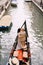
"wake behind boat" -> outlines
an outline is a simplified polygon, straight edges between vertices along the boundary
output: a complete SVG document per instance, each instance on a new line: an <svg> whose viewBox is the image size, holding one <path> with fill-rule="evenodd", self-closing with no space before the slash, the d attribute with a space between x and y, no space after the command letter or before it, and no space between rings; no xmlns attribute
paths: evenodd
<svg viewBox="0 0 43 65"><path fill-rule="evenodd" d="M10 53L9 59L7 65L31 65L31 58L30 47L30 43L27 41L28 33L27 31L26 20L23 25L22 24L21 28L18 29L17 34L18 34L13 45L12 49ZM24 25L24 29L23 27ZM19 46L19 47L18 48L18 46Z"/></svg>

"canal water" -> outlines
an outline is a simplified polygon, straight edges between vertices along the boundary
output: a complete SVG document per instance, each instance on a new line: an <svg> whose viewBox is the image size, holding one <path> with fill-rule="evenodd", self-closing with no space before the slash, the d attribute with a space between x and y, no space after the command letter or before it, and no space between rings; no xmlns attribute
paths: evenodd
<svg viewBox="0 0 43 65"><path fill-rule="evenodd" d="M13 24L11 29L10 32L3 32L5 33L1 32L0 33L0 65L6 65L6 63L7 63L9 58L9 54L11 50L13 44L15 40L17 34L17 30L20 26L21 28L21 26L25 20L26 20L28 32L28 37L29 35L28 40L30 43L31 59L31 64L34 65L43 65L43 14L34 4L30 2L28 3L29 2L25 2L22 0L18 0L17 7L14 7L10 6L6 12L6 14L10 14L12 19L12 24Z"/></svg>

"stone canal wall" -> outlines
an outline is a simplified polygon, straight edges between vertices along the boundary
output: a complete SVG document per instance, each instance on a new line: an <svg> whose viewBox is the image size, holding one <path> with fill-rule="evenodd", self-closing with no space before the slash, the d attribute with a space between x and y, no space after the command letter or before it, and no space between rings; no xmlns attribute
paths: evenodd
<svg viewBox="0 0 43 65"><path fill-rule="evenodd" d="M39 4L42 3L43 5L43 0L33 0L35 1Z"/></svg>
<svg viewBox="0 0 43 65"><path fill-rule="evenodd" d="M42 0L42 4L43 2L43 0Z"/></svg>
<svg viewBox="0 0 43 65"><path fill-rule="evenodd" d="M43 0L33 0L39 4L42 2L43 4Z"/></svg>
<svg viewBox="0 0 43 65"><path fill-rule="evenodd" d="M0 0L0 19L5 13L5 12L8 8L11 2L11 0Z"/></svg>
<svg viewBox="0 0 43 65"><path fill-rule="evenodd" d="M43 4L43 0L35 0L39 3L42 1Z"/></svg>
<svg viewBox="0 0 43 65"><path fill-rule="evenodd" d="M43 0L32 0L32 1L43 13Z"/></svg>

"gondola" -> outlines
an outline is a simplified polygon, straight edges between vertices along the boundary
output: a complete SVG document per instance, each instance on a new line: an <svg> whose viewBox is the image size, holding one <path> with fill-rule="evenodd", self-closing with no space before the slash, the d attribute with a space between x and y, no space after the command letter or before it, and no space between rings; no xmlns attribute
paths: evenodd
<svg viewBox="0 0 43 65"><path fill-rule="evenodd" d="M28 42L27 37L28 37L27 26L26 26L26 21L24 22L20 29L23 28L24 25L24 28L27 35L26 37L26 41L27 42L26 45L27 45L27 49L26 52L28 52L28 58L23 62L20 60L20 63L17 57L14 58L14 53L16 51L16 48L18 43L17 42L18 42L18 36L17 35L10 54L9 59L6 65L31 65L31 52L30 52L30 43ZM12 63L12 60L15 61L15 64ZM15 48L13 49L13 48ZM26 55L24 54L24 55ZM22 52L22 51L21 51ZM13 53L13 54L12 53ZM20 54L20 53L19 54ZM20 56L20 55L19 55ZM27 62L27 63L26 63ZM16 64L17 63L17 64Z"/></svg>
<svg viewBox="0 0 43 65"><path fill-rule="evenodd" d="M17 7L17 0L11 0L11 6L16 7Z"/></svg>
<svg viewBox="0 0 43 65"><path fill-rule="evenodd" d="M6 15L2 17L0 21L0 31L3 32L10 32L12 26L12 22L11 17L10 15Z"/></svg>

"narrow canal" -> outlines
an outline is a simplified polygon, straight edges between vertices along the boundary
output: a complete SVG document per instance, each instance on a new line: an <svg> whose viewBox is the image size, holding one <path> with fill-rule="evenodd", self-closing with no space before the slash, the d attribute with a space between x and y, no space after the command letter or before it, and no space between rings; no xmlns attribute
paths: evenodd
<svg viewBox="0 0 43 65"><path fill-rule="evenodd" d="M9 54L11 50L13 44L15 40L15 38L17 34L17 30L20 26L21 28L21 26L26 19L26 21L28 30L28 34L29 36L28 40L30 43L31 57L31 59L32 65L43 65L43 15L41 14L43 14L34 4L30 2L30 3L25 2L22 0L18 0L17 8L16 8L10 6L6 13L6 14L10 14L12 18L12 21L13 25L10 31L10 32L7 33L7 32L4 33L0 32L0 65L6 65L7 62L9 57Z"/></svg>

